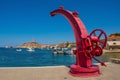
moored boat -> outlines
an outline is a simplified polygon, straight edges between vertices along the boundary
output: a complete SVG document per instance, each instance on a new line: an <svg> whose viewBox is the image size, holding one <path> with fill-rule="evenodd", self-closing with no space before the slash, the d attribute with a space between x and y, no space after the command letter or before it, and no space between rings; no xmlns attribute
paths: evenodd
<svg viewBox="0 0 120 80"><path fill-rule="evenodd" d="M16 51L20 51L19 52L23 50L21 49L16 49Z"/></svg>
<svg viewBox="0 0 120 80"><path fill-rule="evenodd" d="M33 49L35 48L28 48L27 51L32 52L36 51Z"/></svg>

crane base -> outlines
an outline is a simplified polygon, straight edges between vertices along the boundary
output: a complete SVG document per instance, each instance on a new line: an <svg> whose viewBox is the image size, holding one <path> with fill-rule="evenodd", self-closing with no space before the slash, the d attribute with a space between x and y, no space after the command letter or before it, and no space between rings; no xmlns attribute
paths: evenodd
<svg viewBox="0 0 120 80"><path fill-rule="evenodd" d="M69 72L70 75L78 77L86 77L84 78L90 77L94 77L102 75L101 74L99 70L99 66L95 65L92 66L87 68L85 67L81 67L77 65L71 65L70 68L71 68Z"/></svg>

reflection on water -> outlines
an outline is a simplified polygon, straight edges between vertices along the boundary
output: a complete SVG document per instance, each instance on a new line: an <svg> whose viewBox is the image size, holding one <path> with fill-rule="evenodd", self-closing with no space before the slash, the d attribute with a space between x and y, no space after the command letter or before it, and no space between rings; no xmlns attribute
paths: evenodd
<svg viewBox="0 0 120 80"><path fill-rule="evenodd" d="M103 55L101 57L103 61L109 61L111 57L112 58L115 58L120 59L120 52L114 52L116 53L110 52L112 53L109 52L105 52L107 53L103 53Z"/></svg>

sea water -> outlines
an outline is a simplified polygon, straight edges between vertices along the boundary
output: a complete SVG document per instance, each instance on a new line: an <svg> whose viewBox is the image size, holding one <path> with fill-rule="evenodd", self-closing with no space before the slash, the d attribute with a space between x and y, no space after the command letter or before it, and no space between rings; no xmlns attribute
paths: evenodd
<svg viewBox="0 0 120 80"><path fill-rule="evenodd" d="M53 51L52 50L42 49L35 49L35 51L34 52L30 52L26 50L28 49L22 49L22 51L17 51L17 49L15 48L0 48L0 67L32 67L47 66L57 66L61 65L70 66L71 64L75 64L76 60L75 55L63 55L59 54L53 55Z"/></svg>
<svg viewBox="0 0 120 80"><path fill-rule="evenodd" d="M70 64L74 64L75 62L75 56L73 55L53 55L53 51L52 50L42 49L35 49L35 51L34 52L30 52L26 50L28 49L22 49L22 51L17 51L17 49L15 48L0 48L0 67L28 67L43 66L53 66L64 65L69 66Z"/></svg>

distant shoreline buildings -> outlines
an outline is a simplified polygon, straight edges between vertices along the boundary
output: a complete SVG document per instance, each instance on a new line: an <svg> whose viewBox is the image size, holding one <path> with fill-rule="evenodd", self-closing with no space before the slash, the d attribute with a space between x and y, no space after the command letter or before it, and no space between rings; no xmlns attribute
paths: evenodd
<svg viewBox="0 0 120 80"><path fill-rule="evenodd" d="M120 49L120 33L113 33L115 34L111 34L108 38L106 49L111 50L116 49Z"/></svg>
<svg viewBox="0 0 120 80"><path fill-rule="evenodd" d="M75 43L73 42L68 42L57 44L50 44L52 45L48 44L40 44L34 41L30 41L32 42L28 42L20 45L16 47L19 48L69 48L76 47Z"/></svg>
<svg viewBox="0 0 120 80"><path fill-rule="evenodd" d="M33 40L30 42L24 43L16 47L17 48L75 48L76 46L75 42L67 42L55 44L40 44L36 42ZM115 34L111 34L108 38L106 49L110 50L115 49L120 49L120 33L113 33ZM12 46L8 46L8 48L12 48Z"/></svg>
<svg viewBox="0 0 120 80"><path fill-rule="evenodd" d="M19 48L46 48L50 46L45 44L40 44L36 42L33 40L30 42L24 43L16 47Z"/></svg>

